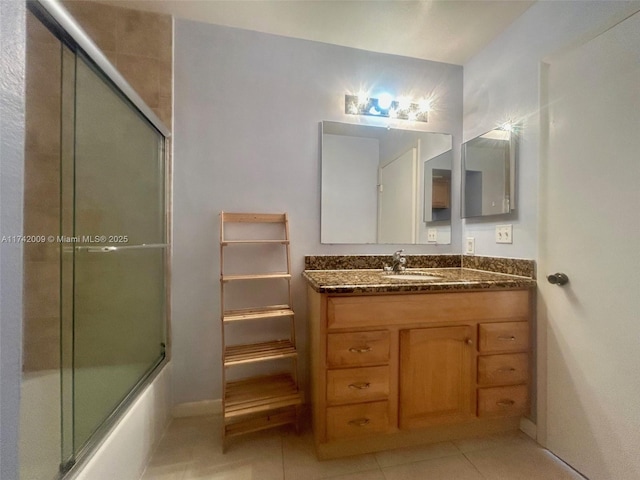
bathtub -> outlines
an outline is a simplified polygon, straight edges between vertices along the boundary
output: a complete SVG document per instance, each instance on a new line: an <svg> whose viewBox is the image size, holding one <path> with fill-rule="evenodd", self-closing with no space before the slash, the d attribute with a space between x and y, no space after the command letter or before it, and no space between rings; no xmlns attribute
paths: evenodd
<svg viewBox="0 0 640 480"><path fill-rule="evenodd" d="M161 437L170 419L170 386L171 364L167 362L122 414L91 455L73 468L69 473L69 479L90 480L139 480L153 449ZM24 374L21 387L20 450L20 480L47 480L57 478L61 454L61 414L60 371L51 370ZM96 376L105 374L96 370Z"/></svg>

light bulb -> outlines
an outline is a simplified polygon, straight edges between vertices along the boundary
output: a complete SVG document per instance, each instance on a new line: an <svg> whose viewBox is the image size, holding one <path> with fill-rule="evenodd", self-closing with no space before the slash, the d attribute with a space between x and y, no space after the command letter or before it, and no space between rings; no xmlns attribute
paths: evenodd
<svg viewBox="0 0 640 480"><path fill-rule="evenodd" d="M378 98L378 105L380 109L384 110L388 110L391 106L393 101L393 97L389 94L387 93L382 93Z"/></svg>
<svg viewBox="0 0 640 480"><path fill-rule="evenodd" d="M357 93L358 102L358 106L365 106L368 102L368 95L366 92L362 91L361 91Z"/></svg>
<svg viewBox="0 0 640 480"><path fill-rule="evenodd" d="M399 109L402 110L407 110L410 108L411 104L412 103L410 98L408 97L402 97L398 98Z"/></svg>
<svg viewBox="0 0 640 480"><path fill-rule="evenodd" d="M424 112L429 112L431 109L431 104L430 100L424 98L420 100L418 104L418 108L421 113Z"/></svg>

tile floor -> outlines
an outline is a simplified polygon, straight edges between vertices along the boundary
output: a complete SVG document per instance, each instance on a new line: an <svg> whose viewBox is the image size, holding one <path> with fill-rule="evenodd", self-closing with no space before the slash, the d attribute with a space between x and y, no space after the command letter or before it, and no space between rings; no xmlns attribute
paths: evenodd
<svg viewBox="0 0 640 480"><path fill-rule="evenodd" d="M309 428L297 436L289 426L247 435L232 440L225 455L221 453L220 416L174 419L153 455L141 480L318 480L322 479L345 480L579 480L584 478L561 462L521 432L401 449L334 460L318 461L315 456L312 437Z"/></svg>

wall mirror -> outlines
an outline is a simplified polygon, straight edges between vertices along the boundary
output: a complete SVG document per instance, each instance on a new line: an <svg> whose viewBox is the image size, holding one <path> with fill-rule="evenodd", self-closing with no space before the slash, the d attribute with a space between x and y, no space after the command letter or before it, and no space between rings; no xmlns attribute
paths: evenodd
<svg viewBox="0 0 640 480"><path fill-rule="evenodd" d="M505 214L515 210L515 175L517 152L517 136L512 128L507 127L499 129L495 129L462 144L462 187L461 216L465 218Z"/></svg>
<svg viewBox="0 0 640 480"><path fill-rule="evenodd" d="M383 127L325 121L321 123L322 132L321 161L321 244L451 244L451 201L452 135L446 134L396 129Z"/></svg>

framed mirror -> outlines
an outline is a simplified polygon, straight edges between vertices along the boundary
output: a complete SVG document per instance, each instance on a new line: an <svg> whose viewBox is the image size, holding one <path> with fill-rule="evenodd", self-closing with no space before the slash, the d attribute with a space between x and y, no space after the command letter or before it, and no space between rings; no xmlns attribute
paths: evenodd
<svg viewBox="0 0 640 480"><path fill-rule="evenodd" d="M396 129L374 126L325 121L320 123L322 131L321 158L321 244L449 244L451 240L451 223L450 207L451 201L452 135L446 134ZM448 181L448 188L441 187ZM434 207L434 194L437 202Z"/></svg>
<svg viewBox="0 0 640 480"><path fill-rule="evenodd" d="M506 214L515 210L515 180L517 153L517 136L512 126L499 129L495 129L462 144L462 189L461 216L465 218Z"/></svg>

